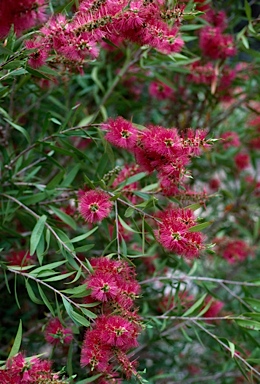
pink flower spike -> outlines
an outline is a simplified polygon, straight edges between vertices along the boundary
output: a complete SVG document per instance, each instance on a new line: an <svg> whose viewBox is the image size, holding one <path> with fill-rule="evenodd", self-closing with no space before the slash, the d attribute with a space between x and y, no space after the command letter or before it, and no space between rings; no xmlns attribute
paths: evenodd
<svg viewBox="0 0 260 384"><path fill-rule="evenodd" d="M132 125L132 123L126 120L121 117L114 119L108 119L108 121L101 126L103 129L107 129L108 133L106 134L105 139L115 146L123 148L130 150L134 148L136 143L137 139L138 130Z"/></svg>
<svg viewBox="0 0 260 384"><path fill-rule="evenodd" d="M87 286L92 290L91 295L94 299L104 302L108 300L112 299L116 297L119 291L119 289L115 280L111 274L112 273L97 272L97 273L91 276L88 282Z"/></svg>
<svg viewBox="0 0 260 384"><path fill-rule="evenodd" d="M70 344L73 338L73 334L71 329L63 327L63 326L58 318L54 318L49 321L49 322L45 329L45 337L46 341L50 343L50 344L57 345L60 343L65 344Z"/></svg>
<svg viewBox="0 0 260 384"><path fill-rule="evenodd" d="M79 210L82 216L86 221L91 223L100 221L109 215L112 207L112 202L109 200L110 196L106 192L99 190L89 190L79 197Z"/></svg>

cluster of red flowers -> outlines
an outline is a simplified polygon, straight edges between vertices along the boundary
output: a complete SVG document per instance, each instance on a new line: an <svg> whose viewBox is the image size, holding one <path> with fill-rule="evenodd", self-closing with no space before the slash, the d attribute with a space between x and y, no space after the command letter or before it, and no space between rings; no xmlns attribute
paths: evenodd
<svg viewBox="0 0 260 384"><path fill-rule="evenodd" d="M70 344L73 338L73 334L71 329L70 328L66 328L63 326L58 318L52 318L48 323L45 329L45 338L47 342L53 345L58 345L59 343L64 344Z"/></svg>
<svg viewBox="0 0 260 384"><path fill-rule="evenodd" d="M135 279L135 271L125 262L120 260L116 261L103 257L90 261L94 271L86 281L87 288L91 290L90 299L88 296L87 300L100 301L98 312L103 314L97 317L92 328L86 331L82 348L81 357L81 366L90 366L92 371L104 373L98 382L100 384L120 381L113 381L117 376L116 370L118 364L127 378L137 374L134 363L129 360L126 353L132 348L138 346L137 338L141 330L140 319L134 307L134 300L137 296L140 290L140 286Z"/></svg>
<svg viewBox="0 0 260 384"><path fill-rule="evenodd" d="M7 360L6 365L4 369L0 369L0 384L40 384L64 384L67 382L59 378L59 374L51 372L51 368L52 362L34 357L29 360L24 357L22 353L18 353L18 354L11 358Z"/></svg>
<svg viewBox="0 0 260 384"><path fill-rule="evenodd" d="M28 29L42 22L46 21L46 16L45 12L46 8L45 0L10 0L9 2L1 1L0 6L0 18L1 22L0 27L0 39L4 38L9 32L12 25L14 26L14 30L17 35L20 35L23 31Z"/></svg>
<svg viewBox="0 0 260 384"><path fill-rule="evenodd" d="M184 138L180 136L176 128L169 129L159 126L149 126L144 130L138 130L131 122L127 121L121 117L114 119L110 119L102 125L103 129L108 131L105 137L109 142L118 147L126 149L134 154L137 162L144 170L150 172L157 171L162 192L167 196L171 196L179 192L179 186L183 183L184 177L187 173L186 168L192 156L198 156L202 148L210 147L209 140L205 140L206 132L199 130L193 131L190 128Z"/></svg>
<svg viewBox="0 0 260 384"><path fill-rule="evenodd" d="M10 251L6 258L7 262L11 265L13 265L26 266L34 263L34 261L35 261L33 256L30 256L29 251L23 250L12 250L14 251Z"/></svg>
<svg viewBox="0 0 260 384"><path fill-rule="evenodd" d="M225 259L229 262L228 263L232 264L244 261L246 259L251 255L253 255L253 250L252 246L251 246L243 240L234 238L222 237L223 238L218 238L214 239L214 240L216 244L216 253L220 255Z"/></svg>
<svg viewBox="0 0 260 384"><path fill-rule="evenodd" d="M101 190L92 190L86 191L80 190L78 194L79 198L79 210L82 216L86 221L91 223L100 221L109 215L112 207L112 202L109 200L110 196L105 192Z"/></svg>
<svg viewBox="0 0 260 384"><path fill-rule="evenodd" d="M255 150L260 150L260 116L257 116L249 121L248 125L249 125L251 129L250 136L251 136L250 139L249 144L248 142L249 147Z"/></svg>
<svg viewBox="0 0 260 384"><path fill-rule="evenodd" d="M140 45L148 45L163 53L167 54L180 51L183 45L183 41L178 36L178 22L173 26L168 25L165 20L169 18L174 19L176 11L180 15L181 10L175 9L169 12L160 0L150 2L146 0L137 0L129 2L128 0L120 0L116 1L112 0L83 0L80 5L78 12L74 15L72 19L66 19L62 14L50 19L48 23L41 29L40 34L33 40L27 42L27 48L36 50L31 56L29 64L35 68L43 65L47 58L51 55L54 62L59 63L63 63L67 66L71 65L80 67L85 61L95 59L99 54L99 43L106 39L117 45L125 40L129 40Z"/></svg>
<svg viewBox="0 0 260 384"><path fill-rule="evenodd" d="M239 137L237 133L233 131L226 131L220 136L223 141L223 148L226 149L227 149L231 147L239 147L241 144Z"/></svg>
<svg viewBox="0 0 260 384"><path fill-rule="evenodd" d="M199 46L201 50L202 59L195 62L190 65L190 72L188 76L188 80L196 84L204 84L211 87L211 93L216 94L223 100L229 100L231 96L230 86L236 77L240 76L241 68L238 66L234 68L230 68L227 64L220 66L209 60L216 60L220 59L224 60L236 54L236 50L233 38L230 34L223 33L227 26L227 17L224 11L217 12L210 8L208 3L208 6L203 17L207 20L207 25L200 29L199 36Z"/></svg>
<svg viewBox="0 0 260 384"><path fill-rule="evenodd" d="M241 171L249 167L250 165L250 158L247 152L241 152L237 154L236 155L234 158L235 165L238 171Z"/></svg>
<svg viewBox="0 0 260 384"><path fill-rule="evenodd" d="M169 207L169 208L161 212L160 212L159 216L161 220L158 227L158 231L156 232L156 236L159 243L161 243L163 247L172 252L185 256L189 258L193 258L198 256L200 251L204 248L203 242L204 238L201 232L194 232L190 231L191 228L197 225L196 219L195 219L193 211L189 209L173 208Z"/></svg>
<svg viewBox="0 0 260 384"><path fill-rule="evenodd" d="M175 100L175 92L172 88L165 84L159 81L152 81L149 87L149 92L152 97L154 97L159 100L166 100L164 99L171 100Z"/></svg>
<svg viewBox="0 0 260 384"><path fill-rule="evenodd" d="M217 13L210 9L206 13L205 17L207 21L210 25L203 27L200 31L199 40L199 44L203 54L214 60L219 59L225 59L236 54L236 49L234 43L233 37L229 34L225 34L224 31L227 25L227 19L226 15L224 11Z"/></svg>

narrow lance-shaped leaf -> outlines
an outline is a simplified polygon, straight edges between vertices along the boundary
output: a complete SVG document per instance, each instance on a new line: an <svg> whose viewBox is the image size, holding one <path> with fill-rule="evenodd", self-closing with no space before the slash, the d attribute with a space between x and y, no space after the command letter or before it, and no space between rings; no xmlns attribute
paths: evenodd
<svg viewBox="0 0 260 384"><path fill-rule="evenodd" d="M77 226L77 225L74 219L70 216L61 210L51 205L50 207L51 209L58 218L73 229L76 230Z"/></svg>
<svg viewBox="0 0 260 384"><path fill-rule="evenodd" d="M49 301L45 294L41 288L39 284L38 285L38 289L42 299L44 303L51 313L53 317L55 317L55 313L52 307L52 306Z"/></svg>
<svg viewBox="0 0 260 384"><path fill-rule="evenodd" d="M20 320L18 330L16 336L11 350L9 354L8 358L12 357L18 353L19 351L22 339L22 322L20 318Z"/></svg>
<svg viewBox="0 0 260 384"><path fill-rule="evenodd" d="M190 315L194 312L195 312L196 309L200 308L200 307L204 302L205 298L207 295L207 293L205 294L186 311L183 315L185 317L189 316Z"/></svg>
<svg viewBox="0 0 260 384"><path fill-rule="evenodd" d="M47 217L48 216L44 215L40 217L35 226L32 232L30 240L30 255L33 255L40 241L41 236L44 230L45 223L47 219Z"/></svg>

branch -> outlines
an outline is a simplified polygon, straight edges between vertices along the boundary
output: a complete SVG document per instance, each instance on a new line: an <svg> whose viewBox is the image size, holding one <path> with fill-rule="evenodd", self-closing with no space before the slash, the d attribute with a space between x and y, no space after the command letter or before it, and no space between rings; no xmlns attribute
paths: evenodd
<svg viewBox="0 0 260 384"><path fill-rule="evenodd" d="M186 280L203 281L214 282L218 284L228 284L242 286L246 286L259 287L260 285L259 283L254 283L237 281L221 279L206 277L186 276L179 276L181 277L175 276L171 276L167 277L163 276L158 276L160 277L156 277L144 280L138 283L141 284L146 284L152 282L168 280L184 281Z"/></svg>
<svg viewBox="0 0 260 384"><path fill-rule="evenodd" d="M28 278L34 281L47 287L66 300L76 307L81 310L81 306L70 299L65 295L58 290L54 288L54 287L39 279L31 275L18 270L15 270L10 267L7 267L8 270L13 273L23 276L24 278Z"/></svg>

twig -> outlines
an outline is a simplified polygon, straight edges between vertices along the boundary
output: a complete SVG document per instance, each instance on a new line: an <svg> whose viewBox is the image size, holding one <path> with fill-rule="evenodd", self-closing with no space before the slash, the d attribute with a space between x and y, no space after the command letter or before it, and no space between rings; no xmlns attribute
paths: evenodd
<svg viewBox="0 0 260 384"><path fill-rule="evenodd" d="M174 280L172 279L179 281L191 280L200 281L206 281L215 283L220 284L229 284L234 285L245 286L260 287L260 283L254 283L237 281L221 279L207 277L187 276L171 276L167 277L163 276L158 276L160 277L156 277L144 280L138 283L141 284L146 284L152 282L168 280Z"/></svg>
<svg viewBox="0 0 260 384"><path fill-rule="evenodd" d="M11 272L33 280L38 283L43 285L47 287L66 300L76 307L81 310L81 309L80 305L76 303L69 298L58 290L54 288L54 287L39 279L27 273L22 272L24 271L15 270L10 267L7 267L7 269Z"/></svg>

